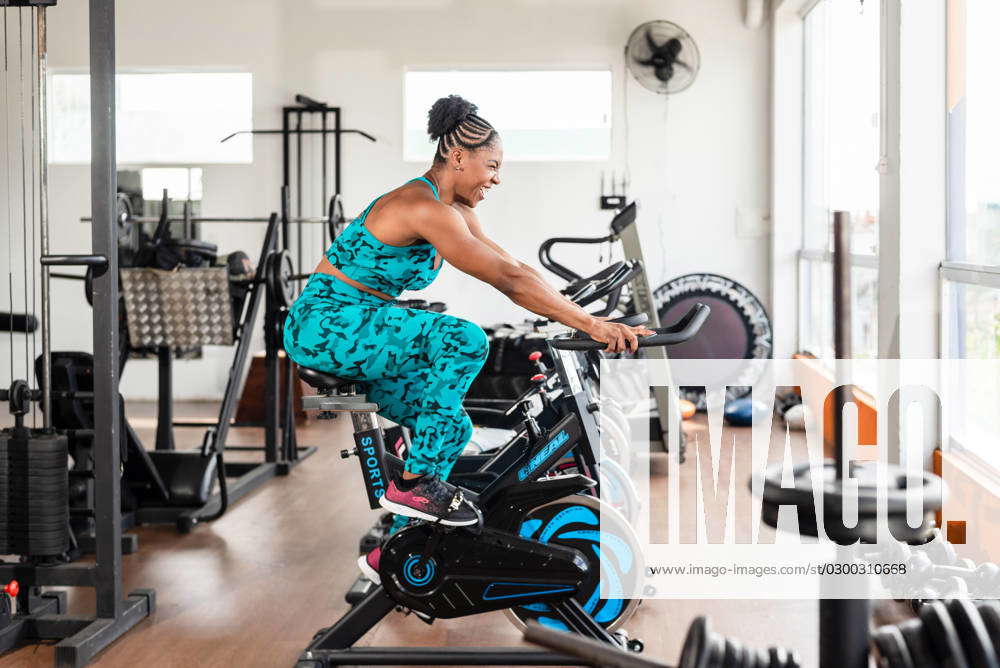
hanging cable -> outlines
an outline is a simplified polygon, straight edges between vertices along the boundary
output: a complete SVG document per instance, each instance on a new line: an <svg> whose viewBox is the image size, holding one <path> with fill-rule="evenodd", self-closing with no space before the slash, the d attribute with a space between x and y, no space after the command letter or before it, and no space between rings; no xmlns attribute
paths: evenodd
<svg viewBox="0 0 1000 668"><path fill-rule="evenodd" d="M8 132L9 124L7 111L9 107L8 82L8 70L7 7L5 6L3 12L3 92L4 126L3 130L4 138L4 165L7 207L8 253L9 321L8 325L10 350L10 382L14 381L14 363L13 324L14 316L13 297L14 293L13 274L13 215L11 205L10 158Z"/></svg>
<svg viewBox="0 0 1000 668"><path fill-rule="evenodd" d="M24 90L23 15L22 8L18 6L18 19L19 89L19 127L21 160L22 222L22 245L24 292L24 307L26 316L31 314L28 302L28 239L28 213L27 192L25 136ZM25 336L24 344L25 348L25 379L30 388L31 383L30 366L30 344L27 336Z"/></svg>
<svg viewBox="0 0 1000 668"><path fill-rule="evenodd" d="M29 73L31 80L31 137L32 141L31 152L31 277L31 313L36 313L37 286L36 281L35 261L38 256L36 252L36 185L35 142L36 130L35 115L37 106L36 99L36 78ZM36 9L32 8L29 15L31 37L30 52L33 66L36 55L36 33L37 23L34 16ZM37 358L37 335L34 330L31 334L31 356L29 362L29 368ZM32 417L33 427L37 429L37 402L32 402ZM34 72L34 66L30 70ZM36 385L38 380L36 376Z"/></svg>

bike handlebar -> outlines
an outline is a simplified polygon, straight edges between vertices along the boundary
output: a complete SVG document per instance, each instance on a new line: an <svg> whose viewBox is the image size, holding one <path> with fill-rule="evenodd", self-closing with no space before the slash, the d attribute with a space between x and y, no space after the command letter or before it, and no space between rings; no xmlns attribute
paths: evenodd
<svg viewBox="0 0 1000 668"><path fill-rule="evenodd" d="M655 334L639 338L639 348L676 345L688 341L696 335L711 313L711 309L706 304L696 303L685 315L674 324L664 328L654 329ZM574 351L580 351L599 350L607 347L607 344L595 340L580 331L574 335L566 338L555 338L550 341L552 348Z"/></svg>

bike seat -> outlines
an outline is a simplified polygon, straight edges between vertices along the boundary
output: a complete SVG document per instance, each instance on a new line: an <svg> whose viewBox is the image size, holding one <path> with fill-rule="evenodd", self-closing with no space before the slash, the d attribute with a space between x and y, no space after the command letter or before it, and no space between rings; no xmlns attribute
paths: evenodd
<svg viewBox="0 0 1000 668"><path fill-rule="evenodd" d="M349 385L358 385L360 381L352 379L341 378L325 372L301 366L298 366L298 377L314 388L325 393L331 393L338 390L342 387Z"/></svg>

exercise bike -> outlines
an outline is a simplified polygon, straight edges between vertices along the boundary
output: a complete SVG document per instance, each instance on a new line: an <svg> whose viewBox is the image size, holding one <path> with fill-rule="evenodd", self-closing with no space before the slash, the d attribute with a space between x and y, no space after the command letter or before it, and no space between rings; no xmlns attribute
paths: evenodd
<svg viewBox="0 0 1000 668"><path fill-rule="evenodd" d="M332 626L317 633L298 663L300 668L351 665L579 665L578 661L561 655L520 649L356 648L352 645L397 606L419 613L425 620L460 617L501 609L519 629L532 619L550 628L572 631L607 644L629 644L620 627L634 613L639 601L625 597L638 588L644 570L636 536L624 518L597 498L580 494L595 486L595 481L580 474L550 476L551 468L575 448L583 437L578 416L572 412L544 431L529 413L524 416L529 445L505 448L480 469L479 488L461 490L481 511L481 520L475 527L453 528L425 522L412 523L392 536L383 546L379 570L382 583ZM375 509L391 478L400 475L404 461L385 451L384 437L376 418L378 407L362 396L363 383L300 367L299 376L321 393L302 399L305 410L351 413L355 431L355 448L341 452L343 458L358 457L371 507ZM673 326L640 340L640 347L672 345L692 337L708 317L707 307L699 305ZM600 597L601 574L613 590L609 598Z"/></svg>
<svg viewBox="0 0 1000 668"><path fill-rule="evenodd" d="M475 489L484 476L496 475L489 472L502 466L490 460L522 451L530 438L524 419L530 415L544 431L571 412L577 414L582 434L579 444L553 467L553 471L560 473L580 473L600 482L600 489L596 486L587 492L593 496L602 496L632 524L640 508L637 494L627 472L628 440L624 430L628 429L621 414L616 418L610 407L607 413L598 413L599 399L595 384L586 382L585 357L576 353L550 351L551 368L545 366L536 352L530 361L537 367L528 390L512 401L496 399L485 402L467 402L465 408L477 427L476 434L462 457L456 463L449 480L459 485ZM619 262L613 269L577 285L570 298L579 304L585 305L610 294L608 302L614 308L622 287L635 276L637 267ZM392 515L385 512L359 540L359 554L366 554L382 543L392 524ZM392 454L402 458L410 445L406 429L396 426L385 430L386 448ZM351 605L358 604L375 585L361 574L346 592L345 599ZM480 427L484 422L501 427L487 430L494 443L484 449L479 439L485 431ZM618 320L631 326L645 324L645 313ZM613 457L601 457L601 442L608 443ZM600 477L597 472L599 460L601 465Z"/></svg>

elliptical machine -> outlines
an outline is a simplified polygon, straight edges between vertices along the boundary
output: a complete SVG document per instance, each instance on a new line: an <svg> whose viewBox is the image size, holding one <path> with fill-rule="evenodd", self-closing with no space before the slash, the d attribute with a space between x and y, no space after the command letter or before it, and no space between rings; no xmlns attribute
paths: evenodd
<svg viewBox="0 0 1000 668"><path fill-rule="evenodd" d="M638 588L644 570L634 533L624 518L597 498L580 494L597 484L581 474L549 476L550 470L574 448L581 437L578 417L571 412L544 432L529 414L524 417L531 438L526 447L508 448L494 458L479 490L461 489L482 512L481 521L474 527L454 528L426 522L413 523L392 536L383 546L379 570L382 583L332 626L317 633L297 664L301 668L321 668L338 665L579 665L579 661L562 655L517 648L355 648L354 643L398 606L416 612L425 620L459 617L502 609L519 629L532 619L550 628L572 631L606 644L638 649L642 646L618 630L636 609L639 601L625 598ZM404 461L385 451L384 435L377 422L378 407L361 396L363 383L300 367L300 377L321 392L303 399L303 408L324 414L351 412L356 447L341 452L343 458L358 456L371 508L375 508L390 479L401 472ZM691 337L707 319L707 307L699 306L677 324L640 340L640 347L668 346ZM602 571L619 585L610 598L601 598L600 583Z"/></svg>

